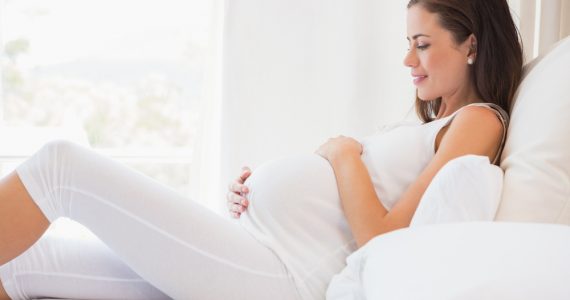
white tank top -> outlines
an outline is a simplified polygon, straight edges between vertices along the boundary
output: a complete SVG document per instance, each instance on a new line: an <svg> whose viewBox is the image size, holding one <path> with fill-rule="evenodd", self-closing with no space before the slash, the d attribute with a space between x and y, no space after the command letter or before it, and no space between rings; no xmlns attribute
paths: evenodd
<svg viewBox="0 0 570 300"><path fill-rule="evenodd" d="M326 289L333 275L344 269L346 257L357 249L342 209L334 172L327 160L316 154L306 154L271 161L257 168L245 183L249 188L250 192L247 196L250 201L249 209L240 218L241 225L258 240L274 251L288 269L303 299L324 299ZM453 119L459 110L449 116L424 124L402 124L361 140L363 147L362 159L369 172L377 194L382 204L390 210L405 190L419 175L435 154L435 140L438 132ZM505 132L508 116L501 108L493 104L479 103L473 105L492 107L503 123Z"/></svg>
<svg viewBox="0 0 570 300"><path fill-rule="evenodd" d="M508 121L508 114L498 105L491 103L473 103L463 107L446 117L423 124L401 124L386 130L376 135L365 138L360 142L365 146L362 158L371 176L377 194L386 208L391 208L410 184L415 180L435 155L435 145L436 137L440 130L451 122L459 111L468 106L480 106L492 108L503 124L503 137L498 154L492 162L494 164L499 160L501 151L505 140Z"/></svg>

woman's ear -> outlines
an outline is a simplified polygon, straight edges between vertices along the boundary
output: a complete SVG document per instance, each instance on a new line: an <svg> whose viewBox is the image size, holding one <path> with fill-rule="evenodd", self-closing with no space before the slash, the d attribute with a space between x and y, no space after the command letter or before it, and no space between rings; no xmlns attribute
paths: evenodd
<svg viewBox="0 0 570 300"><path fill-rule="evenodd" d="M467 38L466 42L469 50L467 56L473 58L474 60L477 53L477 40L474 34L472 34Z"/></svg>

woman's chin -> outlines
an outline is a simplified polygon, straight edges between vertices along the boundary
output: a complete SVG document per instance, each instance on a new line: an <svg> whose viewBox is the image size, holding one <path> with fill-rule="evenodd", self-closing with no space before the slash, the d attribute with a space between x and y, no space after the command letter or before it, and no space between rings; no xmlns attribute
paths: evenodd
<svg viewBox="0 0 570 300"><path fill-rule="evenodd" d="M421 101L425 102L429 102L434 100L438 98L439 97L432 97L431 95L425 96L422 95L418 93L418 97Z"/></svg>
<svg viewBox="0 0 570 300"><path fill-rule="evenodd" d="M420 100L423 101L427 102L432 101L439 98L440 96L430 93L426 92L428 91L423 91L420 89L417 90L417 95Z"/></svg>

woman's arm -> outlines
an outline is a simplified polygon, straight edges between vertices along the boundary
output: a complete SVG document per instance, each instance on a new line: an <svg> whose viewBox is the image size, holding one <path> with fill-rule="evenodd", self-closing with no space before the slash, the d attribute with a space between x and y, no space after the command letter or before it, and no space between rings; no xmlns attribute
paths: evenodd
<svg viewBox="0 0 570 300"><path fill-rule="evenodd" d="M340 196L344 211L358 247L363 245L375 236L397 229L407 227L410 223L421 198L436 173L449 161L457 157L469 154L486 155L492 160L495 156L501 139L502 131L502 125L494 113L485 107L467 107L457 114L442 140L434 157L420 175L406 190L391 211L387 211L382 205L375 192L370 176L357 151L347 141L337 140L330 141L328 146L324 145L317 152L329 160L334 170Z"/></svg>

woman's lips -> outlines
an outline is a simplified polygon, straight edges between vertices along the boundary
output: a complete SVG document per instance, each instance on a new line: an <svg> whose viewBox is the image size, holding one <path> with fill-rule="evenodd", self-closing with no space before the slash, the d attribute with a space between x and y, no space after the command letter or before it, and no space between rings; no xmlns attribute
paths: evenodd
<svg viewBox="0 0 570 300"><path fill-rule="evenodd" d="M413 78L413 82L415 86L416 84L416 86L420 84L426 77L427 79L427 76L425 75L414 75L412 76Z"/></svg>

